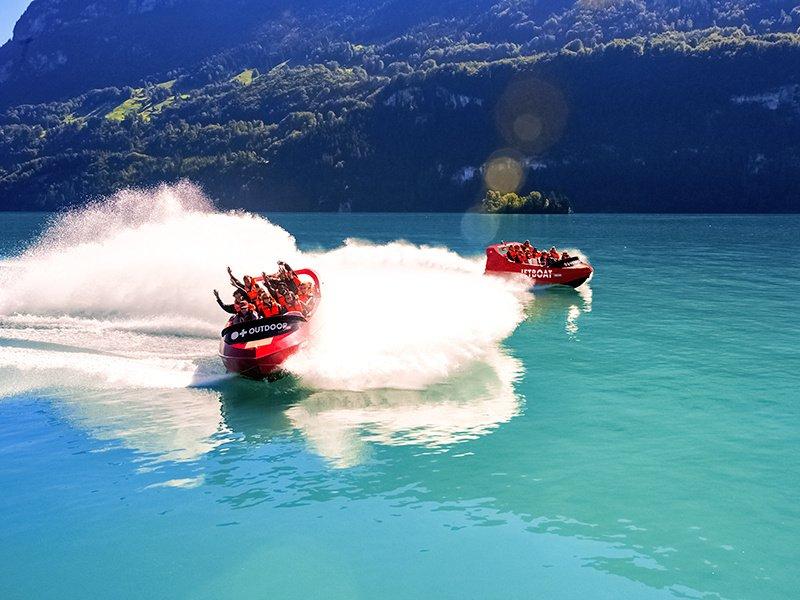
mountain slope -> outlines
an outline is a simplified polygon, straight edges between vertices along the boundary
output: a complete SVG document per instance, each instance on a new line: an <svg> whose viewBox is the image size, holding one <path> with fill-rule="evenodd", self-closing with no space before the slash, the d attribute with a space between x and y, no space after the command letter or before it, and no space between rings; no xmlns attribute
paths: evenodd
<svg viewBox="0 0 800 600"><path fill-rule="evenodd" d="M533 189L569 195L576 210L704 211L794 211L800 187L800 35L800 9L780 0L759 3L734 0L540 2L527 0L421 2L201 0L97 0L89 9L75 0L35 0L15 30L15 39L0 50L0 100L7 105L0 119L0 205L5 208L57 208L124 187L191 178L229 205L263 209L331 210L346 202L358 210L463 210L477 203L492 180L491 169L510 166L518 178L501 184L525 193Z"/></svg>
<svg viewBox="0 0 800 600"><path fill-rule="evenodd" d="M65 98L99 87L133 85L145 79L167 80L192 70L200 61L250 45L258 45L262 53L277 63L287 59L301 62L323 44L346 41L362 44L384 44L394 39L397 45L417 46L417 54L428 52L432 58L447 57L451 44L508 44L507 55L556 50L571 42L591 47L620 38L713 27L741 27L746 34L796 32L800 26L800 7L795 0L769 0L762 2L739 0L583 0L575 3L563 0L444 0L440 1L296 0L97 0L88 4L83 0L34 0L15 27L13 39L0 49L0 106Z"/></svg>

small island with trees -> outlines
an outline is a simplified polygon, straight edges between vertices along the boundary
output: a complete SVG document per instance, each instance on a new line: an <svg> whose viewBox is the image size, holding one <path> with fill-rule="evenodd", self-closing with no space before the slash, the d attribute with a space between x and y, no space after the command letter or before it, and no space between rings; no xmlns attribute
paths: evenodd
<svg viewBox="0 0 800 600"><path fill-rule="evenodd" d="M480 212L494 214L567 214L572 212L568 200L564 197L553 192L545 193L537 191L531 191L527 195L521 196L514 192L503 193L495 190L488 190L480 205Z"/></svg>

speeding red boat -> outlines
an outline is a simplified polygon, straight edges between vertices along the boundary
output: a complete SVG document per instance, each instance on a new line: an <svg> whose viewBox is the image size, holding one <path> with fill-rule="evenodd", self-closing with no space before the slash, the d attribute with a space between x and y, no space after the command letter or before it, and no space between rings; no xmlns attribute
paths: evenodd
<svg viewBox="0 0 800 600"><path fill-rule="evenodd" d="M276 379L282 374L282 364L303 345L309 335L310 322L321 298L319 279L315 272L308 269L294 271L301 279L305 277L314 282L314 302L307 315L297 312L289 312L282 315L242 322L234 324L231 320L221 333L219 354L227 370L254 379ZM259 282L263 281L263 276L253 278Z"/></svg>
<svg viewBox="0 0 800 600"><path fill-rule="evenodd" d="M490 274L521 274L530 278L534 286L551 285L567 285L575 288L586 282L593 274L593 267L578 257L572 257L551 261L547 266L525 262L518 262L508 258L508 250L510 246L519 244L512 242L492 245L486 248L486 262L485 273Z"/></svg>

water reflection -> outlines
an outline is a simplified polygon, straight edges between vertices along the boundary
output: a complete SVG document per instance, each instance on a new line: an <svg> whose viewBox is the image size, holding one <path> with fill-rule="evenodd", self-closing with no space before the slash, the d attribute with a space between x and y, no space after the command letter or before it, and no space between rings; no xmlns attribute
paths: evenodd
<svg viewBox="0 0 800 600"><path fill-rule="evenodd" d="M488 361L469 365L451 378L422 390L317 391L305 389L294 379L286 378L274 384L257 383L237 378L223 379L204 389L111 389L63 388L51 394L36 375L23 383L17 377L14 391L36 390L44 396L52 397L55 408L71 422L90 432L95 439L112 442L137 452L141 463L196 460L221 445L264 444L300 433L311 451L323 457L332 467L343 468L360 464L369 456L369 445L412 445L440 449L487 434L520 413L521 403L513 388L522 368L518 360L496 351Z"/></svg>
<svg viewBox="0 0 800 600"><path fill-rule="evenodd" d="M180 389L176 390L126 390L124 394L107 392L89 392L85 390L61 391L55 405L70 421L89 431L94 438L118 443L139 453L141 462L186 461L196 460L224 442L227 430L221 418L217 392L209 390Z"/></svg>
<svg viewBox="0 0 800 600"><path fill-rule="evenodd" d="M451 379L423 390L373 390L361 392L315 392L285 412L294 427L301 431L311 447L337 467L348 467L362 462L370 443L386 445L415 445L431 448L442 448L484 435L520 413L520 401L513 388L513 383L521 370L521 364L516 360L498 352L489 362L474 364Z"/></svg>
<svg viewBox="0 0 800 600"><path fill-rule="evenodd" d="M576 289L560 286L554 286L537 290L532 301L526 307L526 319L533 321L557 318L563 318L565 333L572 338L576 338L580 328L580 322L581 316L592 311L593 292L591 286L587 283Z"/></svg>

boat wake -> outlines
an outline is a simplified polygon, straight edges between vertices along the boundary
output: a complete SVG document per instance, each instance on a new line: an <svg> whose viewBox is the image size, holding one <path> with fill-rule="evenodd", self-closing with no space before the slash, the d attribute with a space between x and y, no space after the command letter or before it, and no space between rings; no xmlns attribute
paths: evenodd
<svg viewBox="0 0 800 600"><path fill-rule="evenodd" d="M279 258L296 267L311 267L321 275L325 299L315 317L315 330L309 344L285 365L305 384L316 389L358 390L381 388L420 389L443 380L472 362L484 360L524 317L521 290L516 284L482 277L483 261L466 259L446 249L416 246L399 242L379 246L351 239L330 252L300 252L291 234L260 216L243 212L219 212L199 189L187 183L145 191L124 191L104 201L58 216L30 248L0 263L0 381L7 391L23 386L38 387L66 384L88 387L176 388L197 385L225 376L215 351L224 317L211 295L211 289L228 290L225 268L229 264L237 273L271 270Z"/></svg>

